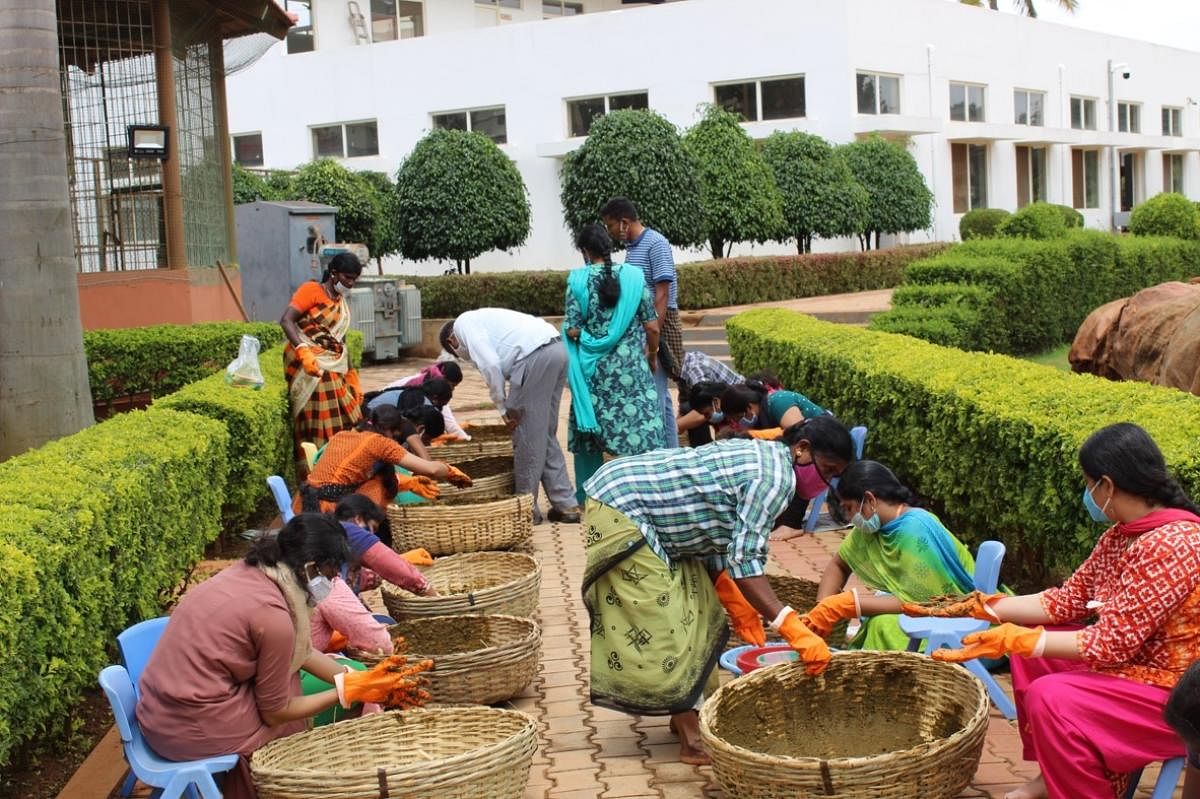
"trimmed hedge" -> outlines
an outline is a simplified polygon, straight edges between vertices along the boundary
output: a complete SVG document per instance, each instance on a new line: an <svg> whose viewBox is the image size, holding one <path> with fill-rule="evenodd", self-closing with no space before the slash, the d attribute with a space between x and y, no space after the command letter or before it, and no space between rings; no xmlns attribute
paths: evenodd
<svg viewBox="0 0 1200 799"><path fill-rule="evenodd" d="M1173 193L1162 193L1147 200L1133 209L1129 223L1130 232L1139 236L1173 236L1186 239L1200 239L1200 212L1194 204L1181 194Z"/></svg>
<svg viewBox="0 0 1200 799"><path fill-rule="evenodd" d="M214 322L190 325L167 325L87 331L83 334L93 401L105 401L127 395L148 392L155 397L167 394L223 368L236 357L242 335L249 334L258 338L264 350L282 343L282 329L275 323Z"/></svg>
<svg viewBox="0 0 1200 799"><path fill-rule="evenodd" d="M906 271L907 284L896 291L892 311L872 317L871 329L899 333L968 349L1018 354L1040 352L1071 340L1079 326L1094 307L1168 280L1185 280L1200 272L1200 243L1175 239L1144 237L1120 237L1094 231L1075 231L1051 241L996 238L970 241L936 257L911 264ZM954 305L968 310L950 313L940 308ZM936 311L930 300L931 292L939 298ZM947 326L957 327L957 333L948 333Z"/></svg>
<svg viewBox="0 0 1200 799"><path fill-rule="evenodd" d="M132 622L161 613L162 599L219 533L219 514L228 461L228 434L217 421L162 409L128 413L0 464L0 648L7 662L0 679L0 767L18 744L68 731L82 690L93 687L117 632Z"/></svg>
<svg viewBox="0 0 1200 799"><path fill-rule="evenodd" d="M850 423L869 427L867 454L895 468L922 495L936 498L944 522L972 548L984 539L997 538L1007 546L1006 576L1028 590L1054 583L1083 560L1104 528L1091 522L1079 501L1084 482L1077 463L1078 449L1088 435L1106 424L1130 420L1146 428L1164 451L1171 469L1193 496L1200 496L1200 398L1177 390L1067 373L1005 356L967 353L903 337L824 322L786 310L762 309L738 315L726 325L731 349L741 373L772 367L787 385L796 387Z"/></svg>
<svg viewBox="0 0 1200 799"><path fill-rule="evenodd" d="M683 311L893 287L901 283L906 265L942 251L949 245L934 244L899 247L879 251L722 259L678 265L678 304ZM450 318L479 307L502 307L540 316L562 315L568 271L531 271L408 278L421 292L424 318Z"/></svg>
<svg viewBox="0 0 1200 799"><path fill-rule="evenodd" d="M233 532L263 507L270 495L265 479L272 474L280 474L289 485L296 485L292 419L289 410L288 389L284 373L282 349L278 347L259 354L265 385L259 390L232 387L225 382L223 371L190 384L179 391L157 401L155 406L206 416L218 421L226 428L230 440L228 463L229 482L224 494L222 516L225 528Z"/></svg>
<svg viewBox="0 0 1200 799"><path fill-rule="evenodd" d="M993 237L998 235L997 230L1001 223L1011 216L1010 212L1004 209L982 208L966 212L961 219L959 225L959 233L962 241L967 241L972 239Z"/></svg>
<svg viewBox="0 0 1200 799"><path fill-rule="evenodd" d="M1068 225L1059 207L1043 202L1037 202L1026 206L1004 220L997 228L999 236L1042 240L1062 238L1066 235Z"/></svg>

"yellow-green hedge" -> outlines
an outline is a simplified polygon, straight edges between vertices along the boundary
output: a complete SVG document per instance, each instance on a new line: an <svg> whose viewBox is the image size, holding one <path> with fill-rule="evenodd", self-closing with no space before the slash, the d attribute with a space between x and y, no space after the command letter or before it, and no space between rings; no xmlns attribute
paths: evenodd
<svg viewBox="0 0 1200 799"><path fill-rule="evenodd" d="M0 676L0 768L17 744L67 730L81 692L95 685L96 675L107 661L116 634L129 623L161 613L163 594L177 583L220 531L220 513L228 466L228 433L218 421L163 409L128 413L0 464L0 658L5 664Z"/></svg>
<svg viewBox="0 0 1200 799"><path fill-rule="evenodd" d="M1007 544L1006 576L1025 587L1040 588L1069 572L1088 554L1102 528L1090 521L1080 502L1084 482L1077 464L1078 448L1089 434L1107 424L1129 420L1145 427L1163 450L1172 469L1193 496L1200 496L1200 398L1179 391L1140 383L1117 383L1086 375L1076 375L1005 356L963 352L902 336L828 323L785 310L756 310L737 316L726 325L732 352L743 374L767 367L777 370L785 385L799 389L848 423L868 426L867 456L887 462L922 495L932 497L948 526L970 545L995 537Z"/></svg>

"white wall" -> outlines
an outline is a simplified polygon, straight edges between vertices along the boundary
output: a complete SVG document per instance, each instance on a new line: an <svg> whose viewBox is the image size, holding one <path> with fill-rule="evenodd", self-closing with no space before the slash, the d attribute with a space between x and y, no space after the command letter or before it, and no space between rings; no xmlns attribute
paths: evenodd
<svg viewBox="0 0 1200 799"><path fill-rule="evenodd" d="M317 52L291 56L278 44L257 65L229 79L230 132L262 131L266 167L289 168L312 159L309 125L377 118L381 151L378 157L346 159L348 168L394 170L429 127L431 112L504 104L509 138L503 149L516 162L530 191L533 226L529 242L513 252L485 254L472 265L481 270L568 268L576 262L559 204L558 158L579 140L568 141L564 98L648 89L650 105L682 128L695 122L697 105L712 99L712 82L804 73L807 118L746 126L758 138L777 128L808 130L840 143L876 126L911 133L912 151L936 195L934 228L910 239L956 239L958 215L953 214L949 140L968 136L989 142L989 206L1014 208L1016 203L1015 142L1025 137L1050 139L1050 201L1071 205L1071 143L1190 147L1185 160L1187 193L1200 197L1200 111L1187 103L1190 76L1200 72L1199 54L968 7L942 0L848 0L844 4L802 0L693 0L652 7L621 7L616 0L589 0L588 9L611 6L614 10L542 22L539 3L527 0L519 14L533 20L479 28L473 0L426 0L426 37L354 47L342 0L316 0ZM853 78L857 69L902 75L901 116L858 116ZM1107 133L1105 60L1130 62L1132 79L1117 79L1117 96L1142 102L1142 136ZM987 123L951 123L949 119L949 81L987 83ZM1046 128L1013 126L1013 87L1047 92ZM1070 94L1098 97L1099 131L1069 131L1068 103ZM1184 107L1184 140L1159 137L1159 108L1164 104ZM1144 154L1144 197L1161 190L1161 149ZM1089 226L1108 226L1108 177L1101 181L1101 209L1085 213ZM390 259L389 270L433 274L445 267ZM735 254L795 251L791 245L740 246ZM820 249L849 249L854 242L818 242ZM707 257L704 251L678 253L682 261Z"/></svg>

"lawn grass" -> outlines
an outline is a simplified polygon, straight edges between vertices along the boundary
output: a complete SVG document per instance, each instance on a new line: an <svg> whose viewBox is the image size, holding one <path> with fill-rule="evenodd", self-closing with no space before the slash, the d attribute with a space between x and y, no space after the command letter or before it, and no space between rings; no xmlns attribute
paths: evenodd
<svg viewBox="0 0 1200 799"><path fill-rule="evenodd" d="M1067 357L1071 346L1070 344L1063 344L1063 345L1042 353L1035 355L1023 356L1023 359L1036 363L1069 372L1071 368Z"/></svg>

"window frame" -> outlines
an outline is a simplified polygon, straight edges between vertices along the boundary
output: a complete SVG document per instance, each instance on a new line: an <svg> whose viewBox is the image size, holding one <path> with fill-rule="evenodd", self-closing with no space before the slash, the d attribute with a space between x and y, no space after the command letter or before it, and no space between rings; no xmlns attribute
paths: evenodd
<svg viewBox="0 0 1200 799"><path fill-rule="evenodd" d="M949 117L951 121L983 123L987 122L987 85L962 81L949 81ZM954 102L953 93L956 87L963 89L963 108L964 116L961 120L954 117ZM971 120L971 104L970 97L972 89L977 89L982 97L979 105L981 113L980 118Z"/></svg>
<svg viewBox="0 0 1200 799"><path fill-rule="evenodd" d="M310 134L311 148L313 159L326 158L334 158L340 160L345 160L361 158L378 157L380 153L379 142L379 127L378 118L358 119L309 125L308 129ZM348 155L348 141L347 126L373 124L375 128L376 152L368 154ZM322 155L317 152L316 142L312 135L316 129L339 127L341 136L341 155L336 156L330 155Z"/></svg>
<svg viewBox="0 0 1200 799"><path fill-rule="evenodd" d="M1018 169L1017 182L1017 208L1019 209L1035 202L1044 202L1048 200L1049 178L1049 147L1045 145L1025 144L1015 146L1015 159ZM1041 180L1040 185L1035 179L1035 153L1041 153ZM1023 173L1020 169L1022 160L1021 150L1025 151L1025 161ZM1021 203L1021 197L1024 192L1027 202ZM1040 189L1040 197L1039 192L1034 189Z"/></svg>
<svg viewBox="0 0 1200 799"><path fill-rule="evenodd" d="M1117 132L1141 134L1141 103L1133 101L1118 101L1116 114L1117 120Z"/></svg>
<svg viewBox="0 0 1200 799"><path fill-rule="evenodd" d="M311 48L304 50L292 51L290 46L292 33L299 33L300 25L290 27L284 38L286 55L300 55L311 52L315 52L319 49L318 45L317 28L315 21L315 14L314 7L317 0L283 0L283 9L286 14L289 10L289 4L294 4L308 8L308 39L311 43Z"/></svg>
<svg viewBox="0 0 1200 799"><path fill-rule="evenodd" d="M542 0L542 16L543 20L552 19L562 19L584 15L586 11L584 4L581 0ZM568 6L579 9L574 13L570 14L560 13L547 15L546 10L546 6L557 6L560 10L565 10Z"/></svg>
<svg viewBox="0 0 1200 799"><path fill-rule="evenodd" d="M855 107L858 114L875 116L890 115L901 115L904 107L902 75L893 73L856 69L854 88L855 94ZM896 81L897 108L893 111L881 111L881 94L879 88L881 77ZM874 106L874 111L863 111L858 101L859 81L865 76L873 78Z"/></svg>
<svg viewBox="0 0 1200 799"><path fill-rule="evenodd" d="M990 194L990 147L986 143L951 141L951 204L953 213L960 215L979 208L987 208ZM954 147L964 147L966 178L965 206L964 210L960 210L957 202ZM975 171L971 168L972 148L981 148L984 153L984 164L981 189L982 193L981 204L975 205L972 199L972 176Z"/></svg>
<svg viewBox="0 0 1200 799"><path fill-rule="evenodd" d="M644 90L621 91L597 95L588 95L564 98L564 107L566 114L566 123L568 138L586 138L590 131L581 134L577 134L573 131L572 122L571 104L575 103L598 100L604 100L604 111L598 116L593 118L592 122L599 118L612 112L612 99L644 95L646 99L646 108L649 109L649 89Z"/></svg>
<svg viewBox="0 0 1200 799"><path fill-rule="evenodd" d="M431 125L432 129L438 129L437 118L457 114L466 114L467 131L475 132L475 124L473 118L474 113L489 111L503 111L505 121L504 126L504 141L498 141L489 134L488 138L498 145L508 144L507 117L507 105L502 103L497 105L478 106L430 112Z"/></svg>
<svg viewBox="0 0 1200 799"><path fill-rule="evenodd" d="M1013 92L1014 104L1014 111L1013 124L1031 127L1045 127L1045 118L1047 103L1047 93L1041 90L1018 88L1014 88ZM1035 95L1040 97L1039 121L1033 122L1030 99ZM1025 115L1028 121L1022 122L1018 119L1019 114L1017 102L1020 95L1025 95Z"/></svg>
<svg viewBox="0 0 1200 799"><path fill-rule="evenodd" d="M1183 108L1165 105L1161 107L1161 113L1163 125L1162 136L1178 137L1182 137ZM1170 125L1167 124L1169 118Z"/></svg>
<svg viewBox="0 0 1200 799"><path fill-rule="evenodd" d="M796 119L807 119L807 81L805 72L789 74L723 81L710 83L713 104L726 108L718 99L716 94L718 87L754 85L755 116L752 120L744 116L743 123L779 122L783 120ZM798 116L773 117L769 119L763 117L763 100L762 83L768 82L796 80L801 81L803 109L803 113Z"/></svg>
<svg viewBox="0 0 1200 799"><path fill-rule="evenodd" d="M1072 207L1078 210L1098 210L1100 206L1101 149L1096 147L1071 147L1072 171ZM1088 205L1088 178L1090 174L1094 177L1095 183L1094 191L1095 197L1095 205ZM1078 197L1076 196L1075 161L1075 155L1079 153L1079 165L1081 172L1078 189ZM1095 170L1089 170L1087 164L1089 153L1095 159Z"/></svg>
<svg viewBox="0 0 1200 799"><path fill-rule="evenodd" d="M407 39L425 37L425 20L426 0L401 0L421 6L420 32L410 37L401 36L400 16L400 0L395 3L395 13L393 19L397 36L392 39L375 39L374 21L372 17L368 16L367 20L372 44L396 41L403 41ZM364 0L367 4L369 10L372 0Z"/></svg>
<svg viewBox="0 0 1200 799"><path fill-rule="evenodd" d="M248 131L230 134L230 150L232 162L246 168L262 168L265 164L265 147L263 141L263 133L260 129L259 131ZM257 136L259 140L259 151L261 155L261 159L259 163L255 164L245 164L238 160L237 155L237 139L250 136Z"/></svg>
<svg viewBox="0 0 1200 799"><path fill-rule="evenodd" d="M1098 117L1097 112L1098 102L1097 98L1079 95L1072 95L1069 102L1070 124L1071 129L1078 130L1088 130L1095 131L1098 127ZM1073 106L1076 101L1080 101L1080 127L1076 127L1073 122L1074 114L1074 108ZM1091 111L1092 124L1090 128L1087 124L1087 111L1090 107Z"/></svg>
<svg viewBox="0 0 1200 799"><path fill-rule="evenodd" d="M1186 166L1183 152L1165 152L1163 156L1163 191L1182 194L1186 196L1185 172ZM1178 169L1176 169L1176 160L1178 160ZM1178 188L1174 185L1178 181Z"/></svg>

